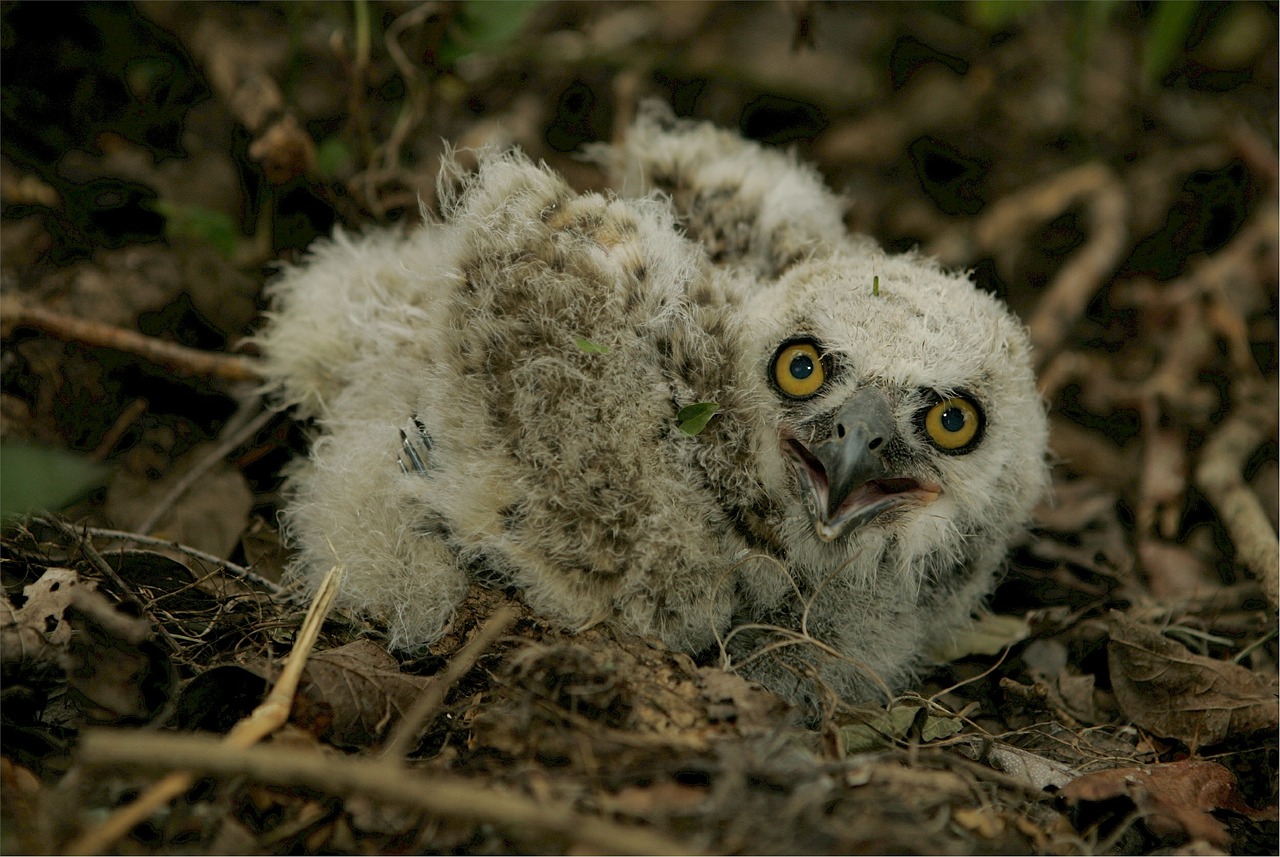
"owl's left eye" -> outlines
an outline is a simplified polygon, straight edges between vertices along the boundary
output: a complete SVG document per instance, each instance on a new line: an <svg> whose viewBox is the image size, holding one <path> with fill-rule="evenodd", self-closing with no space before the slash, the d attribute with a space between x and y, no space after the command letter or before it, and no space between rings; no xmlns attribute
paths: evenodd
<svg viewBox="0 0 1280 857"><path fill-rule="evenodd" d="M928 439L941 450L948 453L964 453L973 448L980 439L984 425L984 416L976 403L966 396L954 396L940 399L924 412L923 427Z"/></svg>
<svg viewBox="0 0 1280 857"><path fill-rule="evenodd" d="M773 378L780 391L788 397L800 399L808 398L816 394L825 381L825 371L822 359L815 343L806 340L784 344L774 357L772 372Z"/></svg>

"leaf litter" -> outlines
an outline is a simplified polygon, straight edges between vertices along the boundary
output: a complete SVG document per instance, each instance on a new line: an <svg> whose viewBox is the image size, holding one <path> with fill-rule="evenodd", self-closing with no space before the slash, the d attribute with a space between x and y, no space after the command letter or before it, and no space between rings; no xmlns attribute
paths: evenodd
<svg viewBox="0 0 1280 857"><path fill-rule="evenodd" d="M7 853L63 851L160 777L193 769L200 784L155 809L112 847L132 853L710 852L867 853L1276 853L1276 10L1195 3L1181 54L1160 15L1141 5L1100 6L1089 38L1064 40L1077 9L1033 3L1017 18L986 21L973 5L521 4L507 19L468 3L422 6L121 6L78 9L79 23L160 62L129 67L125 83L97 47L48 52L51 25L39 3L7 7L6 109L48 137L5 135L0 252L4 281L3 440L68 451L88 486L105 465L112 484L49 516L7 523L0 555L4 586L0 830ZM378 626L339 612L323 623L288 716L259 746L234 750L198 740L238 729L277 683L307 606L279 588L280 471L305 450L305 426L256 412L238 339L251 331L269 267L332 229L414 218L431 205L443 139L479 146L497 130L583 187L601 187L604 177L572 154L578 144L610 139L645 93L774 144L793 146L853 199L848 223L898 250L921 246L1003 298L1031 324L1052 421L1055 486L974 634L942 652L914 691L881 708L832 703L821 723L800 723L784 702L707 657L691 659L600 627L573 635L538 619L499 590L475 586L444 637L414 657L387 653ZM676 422L690 435L708 429L715 406L704 402ZM64 73L84 84L50 101L39 94ZM606 346L583 339L576 350L607 360Z"/></svg>

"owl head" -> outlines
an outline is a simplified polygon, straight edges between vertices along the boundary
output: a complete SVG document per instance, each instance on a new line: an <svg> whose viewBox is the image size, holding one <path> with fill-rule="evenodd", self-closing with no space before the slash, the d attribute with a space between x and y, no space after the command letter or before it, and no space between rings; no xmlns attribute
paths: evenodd
<svg viewBox="0 0 1280 857"><path fill-rule="evenodd" d="M820 257L809 257L744 299L748 346L746 385L753 385L753 399L774 417L756 444L757 474L786 511L778 525L788 557L806 567L831 568L862 552L892 550L898 568L922 573L964 563L966 546L998 542L1000 550L1023 525L1047 485L1045 412L1035 386L1025 329L995 297L975 288L969 280L914 255L889 256L869 243L852 241Z"/></svg>

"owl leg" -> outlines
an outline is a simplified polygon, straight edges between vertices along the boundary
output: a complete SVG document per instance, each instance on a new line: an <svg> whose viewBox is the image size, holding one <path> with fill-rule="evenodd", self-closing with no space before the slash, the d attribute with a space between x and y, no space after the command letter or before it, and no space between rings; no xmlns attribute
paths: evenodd
<svg viewBox="0 0 1280 857"><path fill-rule="evenodd" d="M421 436L376 419L355 419L331 427L314 443L311 456L290 477L291 504L285 518L286 537L297 553L290 572L305 584L315 586L328 568L340 562L345 568L345 583L338 600L343 605L381 617L387 622L391 648L413 649L438 639L467 591L467 575L446 537L446 530L423 496L428 451Z"/></svg>

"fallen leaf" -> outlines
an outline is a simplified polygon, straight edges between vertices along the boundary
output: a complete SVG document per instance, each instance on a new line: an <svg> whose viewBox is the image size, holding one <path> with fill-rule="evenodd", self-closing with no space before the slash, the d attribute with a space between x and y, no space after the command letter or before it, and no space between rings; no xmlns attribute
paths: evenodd
<svg viewBox="0 0 1280 857"><path fill-rule="evenodd" d="M714 402L699 402L681 408L677 415L678 427L681 432L691 436L696 436L704 430L713 416L719 411L719 405Z"/></svg>
<svg viewBox="0 0 1280 857"><path fill-rule="evenodd" d="M987 738L975 738L966 743L957 743L954 749L966 756L1003 772L1037 789L1044 789L1052 786L1060 788L1077 776L1076 770L1065 764L1021 748Z"/></svg>
<svg viewBox="0 0 1280 857"><path fill-rule="evenodd" d="M1160 634L1156 628L1135 622L1115 611L1111 615L1108 660L1112 685L1117 700L1125 715L1138 725L1162 737L1173 737L1189 744L1207 745L1221 742L1232 734L1268 729L1275 730L1280 724L1276 706L1277 686L1276 676L1257 673L1235 664L1193 654L1185 646Z"/></svg>
<svg viewBox="0 0 1280 857"><path fill-rule="evenodd" d="M73 722L85 715L98 722L147 721L157 714L168 700L176 679L169 659L151 640L153 634L149 619L132 615L70 569L50 568L36 581L24 588L22 606L17 608L5 598L3 624L0 628L0 646L5 664L14 664L13 677L38 672L53 663L63 671L61 679L75 693L69 696L70 711L61 713Z"/></svg>
<svg viewBox="0 0 1280 857"><path fill-rule="evenodd" d="M1274 810L1253 810L1245 804L1237 789L1235 777L1228 769L1214 762L1188 760L1169 764L1113 769L1086 774L1067 784L1061 791L1061 798L1071 807L1087 802L1101 802L1123 797L1131 800L1141 813L1143 822L1154 835L1161 837L1185 837L1189 839L1202 839L1220 848L1227 848L1231 841L1226 825L1210 813L1215 810L1227 810L1255 819L1274 818Z"/></svg>
<svg viewBox="0 0 1280 857"><path fill-rule="evenodd" d="M355 749L368 747L386 738L393 725L435 679L402 673L396 660L379 645L369 640L359 640L337 648L318 652L309 657L290 719L317 737L337 746ZM281 667L277 661L255 660L240 664L224 664L208 670L186 685L178 702L174 720L182 727L223 733L259 705Z"/></svg>
<svg viewBox="0 0 1280 857"><path fill-rule="evenodd" d="M365 747L384 739L392 726L435 679L402 673L397 661L380 646L368 640L358 640L349 644L314 654L308 660L301 692L315 704L323 705L331 713L332 719L328 728L315 734L335 745L351 748Z"/></svg>
<svg viewBox="0 0 1280 857"><path fill-rule="evenodd" d="M1030 624L1024 616L986 614L951 637L936 642L929 650L929 657L940 663L947 663L965 657L976 655L989 656L998 654L1006 648L1026 638L1030 632Z"/></svg>
<svg viewBox="0 0 1280 857"><path fill-rule="evenodd" d="M205 551L219 557L228 557L238 544L241 532L246 528L254 500L253 494L241 472L221 459L198 477L192 485L165 510L152 529L150 534ZM133 472L126 468L118 471L107 488L106 513L119 527L132 531L142 524L162 502L166 502L168 493L194 468L202 465L216 445L211 442L197 445L173 463L160 480L153 480L143 473Z"/></svg>
<svg viewBox="0 0 1280 857"><path fill-rule="evenodd" d="M879 714L863 723L844 726L839 729L838 736L842 752L847 755L878 750L894 742L905 738L921 712L922 707L903 705ZM960 719L926 714L920 732L920 740L925 743L954 735L963 729Z"/></svg>

